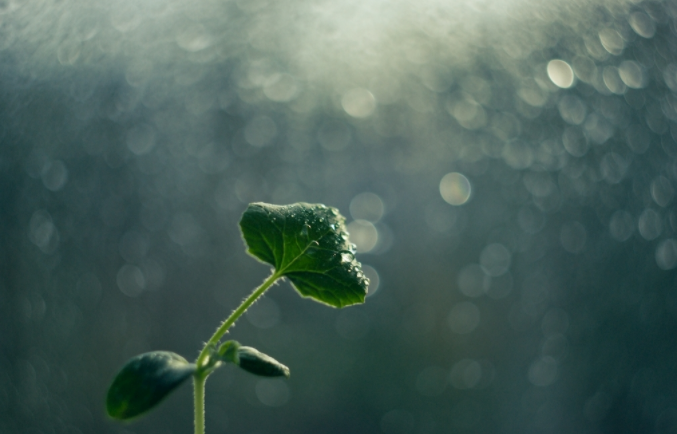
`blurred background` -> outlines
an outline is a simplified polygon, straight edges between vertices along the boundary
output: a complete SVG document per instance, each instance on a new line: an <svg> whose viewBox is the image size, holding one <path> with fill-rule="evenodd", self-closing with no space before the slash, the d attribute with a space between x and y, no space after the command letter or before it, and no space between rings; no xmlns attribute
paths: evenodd
<svg viewBox="0 0 677 434"><path fill-rule="evenodd" d="M187 384L146 417L127 425L108 420L104 410L105 389L126 359L143 352L168 349L193 360L217 326L270 271L245 253L237 223L248 202L321 203L340 208L372 284L365 305L336 310L299 297L287 282L273 288L232 330L230 337L274 356L292 369L289 381L262 379L226 366L207 381L207 433L353 433L412 434L455 433L677 433L677 287L677 3L649 1L420 0L412 1L123 0L111 4L89 0L2 0L0 10L0 432L38 434L163 434L192 432L192 388Z"/></svg>

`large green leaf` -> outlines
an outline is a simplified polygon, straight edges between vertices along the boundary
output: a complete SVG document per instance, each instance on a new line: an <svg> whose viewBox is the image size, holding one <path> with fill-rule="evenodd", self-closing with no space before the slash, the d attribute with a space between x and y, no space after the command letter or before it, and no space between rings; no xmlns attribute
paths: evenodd
<svg viewBox="0 0 677 434"><path fill-rule="evenodd" d="M162 351L156 351L139 355L129 360L115 378L108 391L106 405L108 414L115 419L129 419L139 415L151 409L195 372L196 366L188 362L178 354Z"/></svg>
<svg viewBox="0 0 677 434"><path fill-rule="evenodd" d="M301 295L337 307L341 307L364 302L369 281L362 272L360 263L354 259L354 247L349 241L345 226L345 220L336 209L317 204L296 203L292 205L280 206L261 203L254 203L249 205L240 222L242 233L250 254L258 259L275 267L277 274L288 278Z"/></svg>

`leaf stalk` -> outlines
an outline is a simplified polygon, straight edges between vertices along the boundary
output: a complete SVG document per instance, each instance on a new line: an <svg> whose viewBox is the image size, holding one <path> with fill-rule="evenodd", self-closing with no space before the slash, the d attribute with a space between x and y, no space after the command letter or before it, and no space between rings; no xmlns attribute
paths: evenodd
<svg viewBox="0 0 677 434"><path fill-rule="evenodd" d="M245 313L247 309L273 285L281 276L275 269L272 274L244 300L218 328L202 349L196 361L197 371L194 375L195 434L205 434L204 413L205 389L206 378L214 371L210 358L211 354L217 346L221 339L227 332L230 327Z"/></svg>

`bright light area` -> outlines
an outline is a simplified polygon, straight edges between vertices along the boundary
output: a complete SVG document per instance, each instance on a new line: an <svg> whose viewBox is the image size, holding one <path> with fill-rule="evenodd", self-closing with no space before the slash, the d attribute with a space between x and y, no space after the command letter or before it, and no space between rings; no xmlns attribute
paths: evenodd
<svg viewBox="0 0 677 434"><path fill-rule="evenodd" d="M471 193L471 185L468 179L463 174L452 172L444 176L440 182L439 188L442 198L448 203L452 205L459 206L464 204L469 200Z"/></svg>
<svg viewBox="0 0 677 434"><path fill-rule="evenodd" d="M568 88L572 86L574 82L574 74L573 70L569 64L562 60L556 59L549 62L547 66L547 72L550 79L555 85L561 88Z"/></svg>

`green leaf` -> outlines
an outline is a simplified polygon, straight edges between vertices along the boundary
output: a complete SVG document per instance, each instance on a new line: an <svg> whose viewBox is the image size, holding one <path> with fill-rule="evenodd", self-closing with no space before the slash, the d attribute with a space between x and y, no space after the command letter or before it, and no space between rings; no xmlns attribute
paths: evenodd
<svg viewBox="0 0 677 434"><path fill-rule="evenodd" d="M232 363L247 371L256 375L270 377L278 377L282 376L289 377L290 373L289 368L276 360L252 347L242 346L237 341L229 340L222 344L215 355L222 362Z"/></svg>
<svg viewBox="0 0 677 434"><path fill-rule="evenodd" d="M249 254L274 267L278 275L287 277L300 294L335 307L341 307L364 302L369 282L361 270L361 264L354 259L354 246L349 241L345 226L345 220L336 209L317 204L298 203L292 205L280 206L261 203L254 203L249 205L240 222L241 229Z"/></svg>
<svg viewBox="0 0 677 434"><path fill-rule="evenodd" d="M289 377L290 373L289 368L279 362L275 359L261 352L254 348L246 346L240 346L237 351L237 355L235 363L241 368L256 375L268 377L281 377L279 376Z"/></svg>
<svg viewBox="0 0 677 434"><path fill-rule="evenodd" d="M233 363L237 363L237 352L240 347L240 343L234 340L229 340L220 345L216 355L221 361L226 362Z"/></svg>
<svg viewBox="0 0 677 434"><path fill-rule="evenodd" d="M196 365L189 363L181 356L172 352L156 351L139 355L129 360L116 376L108 391L106 405L109 416L120 420L133 418L151 409L182 383L196 371Z"/></svg>

